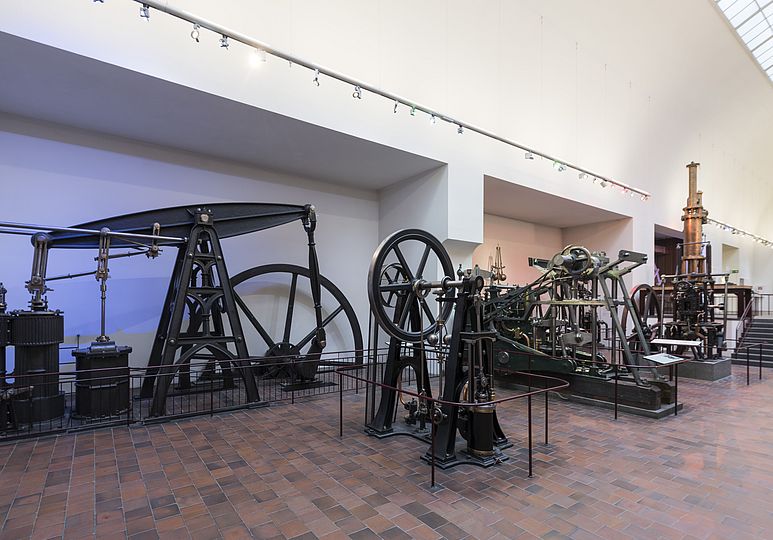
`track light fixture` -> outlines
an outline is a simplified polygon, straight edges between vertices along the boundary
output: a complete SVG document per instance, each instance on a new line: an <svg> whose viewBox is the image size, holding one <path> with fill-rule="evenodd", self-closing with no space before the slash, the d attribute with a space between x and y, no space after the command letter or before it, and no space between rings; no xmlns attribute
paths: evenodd
<svg viewBox="0 0 773 540"><path fill-rule="evenodd" d="M361 86L356 85L352 94L352 97L356 99L362 99L362 91L360 87Z"/></svg>
<svg viewBox="0 0 773 540"><path fill-rule="evenodd" d="M199 24L194 23L193 28L193 29L190 34L191 38L197 43L201 42L200 41L200 28L201 28Z"/></svg>
<svg viewBox="0 0 773 540"><path fill-rule="evenodd" d="M712 218L707 218L707 222L715 225L718 229L738 236L750 238L756 242L767 247L773 247L773 242L765 238L748 232L744 230Z"/></svg>
<svg viewBox="0 0 773 540"><path fill-rule="evenodd" d="M526 153L525 151L525 159L530 160L534 160L534 155L531 151L527 151Z"/></svg>
<svg viewBox="0 0 773 540"><path fill-rule="evenodd" d="M150 17L150 7L146 4L142 4L140 8L140 17L146 19L144 20L149 21Z"/></svg>

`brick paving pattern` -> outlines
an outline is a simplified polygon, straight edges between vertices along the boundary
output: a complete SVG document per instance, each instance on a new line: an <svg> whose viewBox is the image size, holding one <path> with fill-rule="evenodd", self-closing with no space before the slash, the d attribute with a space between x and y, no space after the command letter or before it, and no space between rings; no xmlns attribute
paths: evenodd
<svg viewBox="0 0 773 540"><path fill-rule="evenodd" d="M433 493L428 489L429 467L418 459L427 446L407 437L378 440L362 434L363 396L346 396L344 439L338 439L338 399L331 397L299 404L236 412L151 426L122 427L0 445L0 538L160 538L431 539L438 538L715 539L773 538L773 456L773 378L745 387L745 369L734 366L734 377L714 383L680 380L679 398L687 404L682 414L657 421L626 415L615 423L611 412L551 399L551 445L535 444L535 478L526 478L525 403L515 402L499 408L500 420L515 446L507 451L513 459L489 470L468 466L437 472L443 488ZM535 400L535 442L539 443L542 431L542 399Z"/></svg>

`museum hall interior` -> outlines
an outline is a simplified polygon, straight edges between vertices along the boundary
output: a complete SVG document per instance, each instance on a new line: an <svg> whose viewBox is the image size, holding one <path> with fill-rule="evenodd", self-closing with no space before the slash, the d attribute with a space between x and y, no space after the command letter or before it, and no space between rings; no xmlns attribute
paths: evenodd
<svg viewBox="0 0 773 540"><path fill-rule="evenodd" d="M64 538L191 539L756 539L773 539L773 290L773 4L768 0L556 0L315 2L308 0L5 0L0 14L0 540Z"/></svg>

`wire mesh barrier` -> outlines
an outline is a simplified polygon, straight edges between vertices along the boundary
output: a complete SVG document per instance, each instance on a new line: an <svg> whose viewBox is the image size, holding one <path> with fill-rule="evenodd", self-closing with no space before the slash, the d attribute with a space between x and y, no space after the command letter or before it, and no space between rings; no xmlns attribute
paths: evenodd
<svg viewBox="0 0 773 540"><path fill-rule="evenodd" d="M322 354L315 358L287 356L249 358L247 362L227 359L189 362L172 373L155 368L139 368L125 367L42 373L14 374L0 377L0 441L124 424L160 422L178 418L263 406L273 403L294 403L340 392L359 392L360 382L352 379L339 380L336 370L344 365L357 370L363 354L354 350ZM253 377L259 388L259 400L248 400L243 377ZM158 386L168 383L167 394L160 407L154 407ZM59 369L69 369L72 364L62 364Z"/></svg>
<svg viewBox="0 0 773 540"><path fill-rule="evenodd" d="M321 354L319 358L279 357L258 357L249 359L246 370L257 382L260 397L258 401L248 399L240 372L243 368L240 361L222 359L190 363L173 374L161 414L152 412L154 393L143 393L143 384L153 388L164 374L149 368L110 368L72 371L74 364L62 364L58 373L13 374L0 377L0 441L125 424L160 422L178 418L263 406L273 403L293 403L336 394L365 392L365 423L372 417L384 386L381 381L386 362L386 349L366 351L369 358L363 361L363 351L347 351ZM515 372L525 378L526 393L508 396L491 402L497 404L532 396L550 391L568 391L566 381L528 369ZM618 419L618 382L630 379L631 369L652 369L653 364L627 366L620 362L618 351L607 351L608 361L603 367L614 387L614 418ZM756 364L761 381L763 362L763 343L741 345L735 349L739 359L746 360L746 385L750 384L752 364ZM419 399L416 375L412 369L406 369L398 387L387 387L400 393L397 406L412 407L408 400ZM428 348L422 352L427 359L428 375L434 387L441 388L442 358L438 348ZM678 364L689 360L685 359L668 367L670 378L674 383L674 415L678 414ZM461 402L447 403L440 399L421 396L434 404L461 407ZM539 388L543 381L561 381L560 385ZM417 353L412 346L405 346L404 355Z"/></svg>

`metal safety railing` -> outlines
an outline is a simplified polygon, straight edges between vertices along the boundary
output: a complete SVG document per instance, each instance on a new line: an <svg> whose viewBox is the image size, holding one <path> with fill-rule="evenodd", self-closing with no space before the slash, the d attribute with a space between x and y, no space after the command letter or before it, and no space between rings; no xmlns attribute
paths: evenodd
<svg viewBox="0 0 773 540"><path fill-rule="evenodd" d="M753 301L748 303L742 314L739 318L739 323L736 327L735 332L735 338L736 346L742 345L747 331L751 325L755 314L754 306L755 302L753 296Z"/></svg>
<svg viewBox="0 0 773 540"><path fill-rule="evenodd" d="M734 350L735 359L740 360L745 360L746 374L746 386L750 385L750 380L751 364L754 360L754 350L756 350L758 373L758 380L763 380L763 356L764 346L772 344L768 340L756 343L750 343L744 344L738 341Z"/></svg>
<svg viewBox="0 0 773 540"><path fill-rule="evenodd" d="M453 411L472 406L494 406L520 399L526 398L527 402L528 446L528 476L533 477L533 442L532 397L543 393L545 397L545 444L548 444L549 425L548 414L549 407L548 392L567 388L569 383L559 378L534 373L518 372L529 377L544 381L544 387L532 390L531 382L527 392L484 402L449 401L420 394L401 387L391 386L379 381L373 380L353 374L357 370L373 368L373 373L377 373L379 365L385 366L386 362L369 362L364 366L339 367L337 371L340 380L347 378L355 380L363 384L366 389L366 402L371 388L394 391L424 401L433 405L450 407ZM430 461L431 470L430 475L430 486L435 487L436 466L435 451L436 422L430 422L431 426ZM339 395L339 436L343 438L343 391ZM548 381L553 381L557 384L548 387Z"/></svg>
<svg viewBox="0 0 773 540"><path fill-rule="evenodd" d="M181 418L262 406L273 403L293 403L339 392L359 392L359 382L346 380L342 389L336 375L336 368L355 365L362 357L362 351L344 351L324 354L314 359L292 356L248 359L248 367L242 368L242 361L225 359L194 361L173 375L161 413L152 411L153 393L142 395L142 383L154 387L157 380L169 373L155 368L118 367L65 371L75 367L72 363L61 363L59 372L0 375L0 441L126 424L162 422ZM260 401L250 401L241 374L243 368L256 381Z"/></svg>

